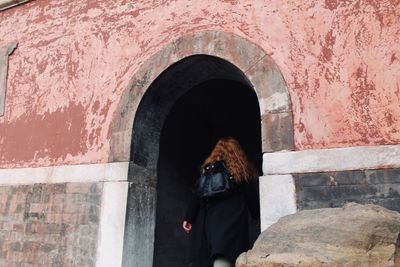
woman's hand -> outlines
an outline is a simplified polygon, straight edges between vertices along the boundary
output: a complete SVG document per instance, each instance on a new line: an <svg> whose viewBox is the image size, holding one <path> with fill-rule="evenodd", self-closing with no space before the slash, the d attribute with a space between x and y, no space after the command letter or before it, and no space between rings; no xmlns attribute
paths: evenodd
<svg viewBox="0 0 400 267"><path fill-rule="evenodd" d="M183 221L183 222L182 226L185 232L188 233L190 232L192 228L192 224L186 221Z"/></svg>

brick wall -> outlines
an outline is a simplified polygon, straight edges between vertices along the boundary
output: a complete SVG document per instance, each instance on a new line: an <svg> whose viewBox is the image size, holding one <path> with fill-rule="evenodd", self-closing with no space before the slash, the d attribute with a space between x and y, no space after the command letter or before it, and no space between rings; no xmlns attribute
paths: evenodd
<svg viewBox="0 0 400 267"><path fill-rule="evenodd" d="M332 172L304 174L294 174L297 194L297 204L299 210L329 207L339 207L348 202L369 203L377 204L392 210L400 211L400 169L388 169L384 170L372 170Z"/></svg>
<svg viewBox="0 0 400 267"><path fill-rule="evenodd" d="M102 183L64 183L62 184L44 184L9 186L0 186L0 266L8 267L17 266L95 266L97 236L99 221Z"/></svg>

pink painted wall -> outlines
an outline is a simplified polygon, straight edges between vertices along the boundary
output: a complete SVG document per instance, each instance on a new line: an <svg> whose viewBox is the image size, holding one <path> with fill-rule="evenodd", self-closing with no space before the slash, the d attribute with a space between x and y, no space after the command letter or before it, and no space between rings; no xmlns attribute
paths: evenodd
<svg viewBox="0 0 400 267"><path fill-rule="evenodd" d="M280 68L288 85L293 105L296 149L323 148L400 143L400 44L400 0L359 0L349 1L331 0L321 1L317 0L299 1L275 0L188 1L184 0L132 1L117 0L109 1L36 0L19 7L0 12L0 46L16 40L20 43L10 59L5 117L0 117L0 167L5 168L69 164L107 162L110 142L110 127L121 93L144 61L174 39L197 31L216 30L237 34L257 44L270 54Z"/></svg>

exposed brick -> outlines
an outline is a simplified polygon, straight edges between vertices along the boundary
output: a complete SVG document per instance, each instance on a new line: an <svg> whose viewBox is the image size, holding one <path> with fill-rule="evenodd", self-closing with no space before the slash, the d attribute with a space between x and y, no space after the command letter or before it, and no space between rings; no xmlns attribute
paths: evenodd
<svg viewBox="0 0 400 267"><path fill-rule="evenodd" d="M82 194L87 194L91 192L91 187L96 185L80 183L68 183L66 186L66 193L69 194L77 193Z"/></svg>
<svg viewBox="0 0 400 267"><path fill-rule="evenodd" d="M21 249L21 243L19 242L12 242L10 245L10 247L12 251L20 251Z"/></svg>
<svg viewBox="0 0 400 267"><path fill-rule="evenodd" d="M1 193L0 196L0 203L4 203L7 202L8 196L6 193Z"/></svg>
<svg viewBox="0 0 400 267"><path fill-rule="evenodd" d="M45 219L46 215L45 213L41 212L42 213L36 212L27 212L25 213L24 214L24 220L36 220L43 221Z"/></svg>
<svg viewBox="0 0 400 267"><path fill-rule="evenodd" d="M41 246L41 250L46 253L48 253L56 249L56 245L52 244L45 244Z"/></svg>
<svg viewBox="0 0 400 267"><path fill-rule="evenodd" d="M99 221L100 212L100 208L96 206L92 205L91 204L89 211L89 222L94 223L98 223Z"/></svg>
<svg viewBox="0 0 400 267"><path fill-rule="evenodd" d="M13 226L13 231L20 232L25 232L25 224L21 223L14 223Z"/></svg>
<svg viewBox="0 0 400 267"><path fill-rule="evenodd" d="M31 204L30 204L29 208L29 212L32 213L38 213L45 212L47 210L48 206L47 204L39 203L33 203Z"/></svg>
<svg viewBox="0 0 400 267"><path fill-rule="evenodd" d="M0 214L4 214L6 211L6 203L0 203Z"/></svg>
<svg viewBox="0 0 400 267"><path fill-rule="evenodd" d="M94 266L94 259L96 251L99 213L102 187L92 183L75 185L67 184L44 184L0 187L0 197L4 202L0 202L0 266Z"/></svg>
<svg viewBox="0 0 400 267"><path fill-rule="evenodd" d="M69 198L65 203L63 211L65 213L79 213L79 212L82 208L83 204L77 203L77 201L71 198Z"/></svg>
<svg viewBox="0 0 400 267"><path fill-rule="evenodd" d="M13 229L13 223L11 222L3 222L2 225L2 230L8 231L12 231Z"/></svg>
<svg viewBox="0 0 400 267"><path fill-rule="evenodd" d="M45 222L48 223L52 223L59 224L63 223L63 214L61 213L49 213L51 214L47 214Z"/></svg>
<svg viewBox="0 0 400 267"><path fill-rule="evenodd" d="M53 203L52 203L50 207L50 213L62 213L62 212L64 208L64 206L60 203L61 204Z"/></svg>
<svg viewBox="0 0 400 267"><path fill-rule="evenodd" d="M62 183L58 184L53 184L50 186L46 186L45 188L45 192L53 194L64 194L66 193L66 189L67 185L66 183Z"/></svg>

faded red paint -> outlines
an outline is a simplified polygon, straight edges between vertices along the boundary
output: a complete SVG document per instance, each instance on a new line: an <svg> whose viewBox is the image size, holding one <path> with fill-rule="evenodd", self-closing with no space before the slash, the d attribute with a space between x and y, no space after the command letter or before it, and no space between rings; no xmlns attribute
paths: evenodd
<svg viewBox="0 0 400 267"><path fill-rule="evenodd" d="M56 1L37 0L0 13L0 46L16 39L20 45L10 58L6 111L6 115L0 118L0 167L36 166L104 162L109 158L110 127L120 96L134 74L145 61L167 44L180 37L203 30L216 30L234 33L247 39L263 48L279 66L288 84L293 106L296 149L339 147L361 145L400 144L399 97L400 45L400 1L357 0L353 1L326 0L294 1L277 0L209 1L162 0L152 1L74 1L70 0Z"/></svg>
<svg viewBox="0 0 400 267"><path fill-rule="evenodd" d="M0 144L2 152L1 157L1 162L7 159L29 161L36 157L42 159L46 158L50 161L60 158L68 161L69 157L76 155L87 153L87 147L84 140L88 136L85 127L85 112L84 107L80 104L72 104L66 108L60 108L51 113L46 112L42 115L28 113L18 118L15 122L2 124L2 137L0 140ZM49 159L48 155L53 155Z"/></svg>

